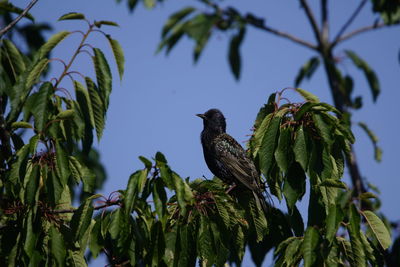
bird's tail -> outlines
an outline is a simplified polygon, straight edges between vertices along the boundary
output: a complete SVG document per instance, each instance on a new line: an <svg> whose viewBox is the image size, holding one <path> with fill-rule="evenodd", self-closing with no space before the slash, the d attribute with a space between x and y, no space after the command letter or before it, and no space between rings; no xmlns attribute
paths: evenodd
<svg viewBox="0 0 400 267"><path fill-rule="evenodd" d="M263 211L265 215L269 212L270 208L270 206L267 202L262 194L262 193L257 194L257 193L253 191L254 199L255 197L257 207L261 208Z"/></svg>

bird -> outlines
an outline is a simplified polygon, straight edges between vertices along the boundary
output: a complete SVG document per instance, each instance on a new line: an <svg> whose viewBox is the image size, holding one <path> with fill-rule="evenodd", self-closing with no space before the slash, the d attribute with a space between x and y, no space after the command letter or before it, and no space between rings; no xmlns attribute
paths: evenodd
<svg viewBox="0 0 400 267"><path fill-rule="evenodd" d="M261 184L260 176L252 160L247 155L242 146L232 137L226 133L226 120L223 114L220 110L214 108L209 110L202 114L195 114L203 120L203 129L201 133L201 142L206 163L211 172L225 183L234 186L239 186L252 192L258 207L261 207L266 214L269 210L268 205L263 195L263 187Z"/></svg>

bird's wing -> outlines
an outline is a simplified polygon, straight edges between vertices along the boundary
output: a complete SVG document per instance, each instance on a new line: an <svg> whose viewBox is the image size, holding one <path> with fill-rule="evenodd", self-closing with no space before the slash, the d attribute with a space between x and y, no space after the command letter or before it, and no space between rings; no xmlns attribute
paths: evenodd
<svg viewBox="0 0 400 267"><path fill-rule="evenodd" d="M260 184L259 176L252 161L247 157L246 153L240 144L230 136L227 134L223 134L215 139L215 152L218 159L239 182L251 190L252 190L258 193L261 191Z"/></svg>

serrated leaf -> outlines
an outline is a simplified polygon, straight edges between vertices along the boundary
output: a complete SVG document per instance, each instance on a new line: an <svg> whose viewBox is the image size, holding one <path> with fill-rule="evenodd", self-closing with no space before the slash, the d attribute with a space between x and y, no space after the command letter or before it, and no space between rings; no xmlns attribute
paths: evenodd
<svg viewBox="0 0 400 267"><path fill-rule="evenodd" d="M48 63L48 59L47 58L43 58L34 66L28 75L25 84L26 88L31 88L38 80L40 76L46 67Z"/></svg>
<svg viewBox="0 0 400 267"><path fill-rule="evenodd" d="M126 211L127 214L130 214L133 210L136 199L139 198L139 195L143 189L145 182L147 178L148 170L144 169L145 170L141 170L134 173L130 176L125 194L124 203L124 207Z"/></svg>
<svg viewBox="0 0 400 267"><path fill-rule="evenodd" d="M62 185L63 186L67 185L68 183L69 178L70 174L69 166L69 162L67 154L62 145L60 142L56 141L55 143L56 157L56 171Z"/></svg>
<svg viewBox="0 0 400 267"><path fill-rule="evenodd" d="M366 62L357 55L354 51L346 50L345 52L347 56L351 59L355 66L364 72L364 76L365 75L367 80L372 94L373 100L375 102L380 93L380 87L378 79L376 74L375 73Z"/></svg>
<svg viewBox="0 0 400 267"><path fill-rule="evenodd" d="M360 216L357 209L354 204L351 204L349 214L349 222L347 226L348 231L350 236L351 247L353 256L353 265L356 266L366 266L366 258L363 244L362 243L360 235L360 225L361 221Z"/></svg>
<svg viewBox="0 0 400 267"><path fill-rule="evenodd" d="M104 105L100 97L96 86L92 80L88 77L85 78L85 79L89 94L90 101L92 112L93 110L93 116L94 124L96 131L98 141L101 139L102 135L105 125L104 111L105 109Z"/></svg>
<svg viewBox="0 0 400 267"><path fill-rule="evenodd" d="M74 117L75 115L75 111L71 109L66 109L68 110L64 110L57 114L56 119L64 120L66 119L70 119Z"/></svg>
<svg viewBox="0 0 400 267"><path fill-rule="evenodd" d="M163 39L172 29L175 25L183 19L197 9L193 8L194 7L186 7L179 11L172 14L167 21L163 27L161 36L162 36Z"/></svg>
<svg viewBox="0 0 400 267"><path fill-rule="evenodd" d="M205 263L206 263L206 266L211 265L213 262L213 254L214 247L213 249L212 235L210 231L209 226L210 223L208 217L204 216L200 216L200 223L197 242L198 254L201 260Z"/></svg>
<svg viewBox="0 0 400 267"><path fill-rule="evenodd" d="M287 173L289 166L291 163L291 133L291 128L287 127L286 128L280 129L280 133L277 147L274 154L277 163L282 172Z"/></svg>
<svg viewBox="0 0 400 267"><path fill-rule="evenodd" d="M58 21L67 20L84 20L85 18L84 14L75 12L71 12L67 13L61 16L58 20Z"/></svg>
<svg viewBox="0 0 400 267"><path fill-rule="evenodd" d="M159 220L164 224L165 222L164 217L166 213L167 201L167 195L165 191L164 183L163 183L162 179L155 179L154 185L153 188L153 197L155 209L157 213Z"/></svg>
<svg viewBox="0 0 400 267"><path fill-rule="evenodd" d="M237 81L240 77L241 69L241 59L240 52L239 50L243 40L246 32L246 27L242 26L237 34L232 37L229 45L229 49L228 56L230 67L232 73L236 79Z"/></svg>
<svg viewBox="0 0 400 267"><path fill-rule="evenodd" d="M304 171L307 171L308 164L310 155L309 152L309 147L307 138L308 138L307 134L304 130L304 128L302 124L296 131L294 144L293 149L295 159L302 167Z"/></svg>
<svg viewBox="0 0 400 267"><path fill-rule="evenodd" d="M65 266L65 259L66 253L65 242L62 235L56 227L52 225L49 232L50 250L51 254L54 258L56 263L57 263L57 266Z"/></svg>
<svg viewBox="0 0 400 267"><path fill-rule="evenodd" d="M316 103L320 102L319 98L315 95L305 90L298 88L296 88L296 91L306 100L310 102Z"/></svg>
<svg viewBox="0 0 400 267"><path fill-rule="evenodd" d="M259 156L259 164L261 172L267 177L270 169L274 161L273 157L277 140L278 133L281 120L281 117L275 115L271 120L266 130L262 140L260 148L258 152Z"/></svg>
<svg viewBox="0 0 400 267"><path fill-rule="evenodd" d="M103 53L100 49L96 48L93 48L94 55L93 58L93 62L95 69L97 81L99 95L103 103L104 112L106 112L108 108L109 102L109 97L111 93L112 89L112 77L109 65Z"/></svg>
<svg viewBox="0 0 400 267"><path fill-rule="evenodd" d="M83 202L80 206L74 213L70 222L70 225L72 233L72 240L76 241L80 241L83 236L84 236L86 231L87 231L89 226L91 223L93 212L94 210L92 205L91 204L91 198L89 198Z"/></svg>
<svg viewBox="0 0 400 267"><path fill-rule="evenodd" d="M319 186L330 187L346 189L348 189L348 188L345 183L339 180L335 179L324 179L319 185Z"/></svg>
<svg viewBox="0 0 400 267"><path fill-rule="evenodd" d="M68 31L62 31L55 34L48 39L46 43L42 45L38 52L38 58L41 59L47 56L50 51L54 49L57 45L69 35L72 33Z"/></svg>
<svg viewBox="0 0 400 267"><path fill-rule="evenodd" d="M300 256L302 245L302 240L298 239L294 239L293 242L289 243L287 247L286 248L284 255L284 262L286 265L287 266L297 266Z"/></svg>
<svg viewBox="0 0 400 267"><path fill-rule="evenodd" d="M36 130L41 131L43 131L46 123L47 122L48 112L47 113L48 108L48 104L50 97L53 92L53 87L51 83L47 82L45 82L40 88L38 92L35 95L33 106L31 111L33 115L35 120L34 121Z"/></svg>
<svg viewBox="0 0 400 267"><path fill-rule="evenodd" d="M95 20L94 25L99 28L103 25L112 26L119 27L119 26L116 22L110 21L102 20L100 21L96 21Z"/></svg>
<svg viewBox="0 0 400 267"><path fill-rule="evenodd" d="M383 249L387 249L391 244L391 239L390 234L384 223L382 221L376 214L371 211L366 210L361 212L362 216L363 215L367 222L370 228L374 234L379 243L382 247Z"/></svg>
<svg viewBox="0 0 400 267"><path fill-rule="evenodd" d="M33 128L33 126L29 123L24 121L20 121L18 122L14 122L11 124L11 128L13 129L24 128Z"/></svg>
<svg viewBox="0 0 400 267"><path fill-rule="evenodd" d="M117 66L120 79L121 81L124 73L124 71L125 59L122 47L121 46L117 40L113 39L109 36L107 36L107 40L108 40L112 50Z"/></svg>
<svg viewBox="0 0 400 267"><path fill-rule="evenodd" d="M2 42L3 48L5 52L8 62L12 68L15 81L17 78L18 74L22 73L26 68L26 67L23 56L16 46L9 40L7 39L3 39Z"/></svg>
<svg viewBox="0 0 400 267"><path fill-rule="evenodd" d="M317 258L317 248L320 241L320 237L318 231L313 227L308 227L305 233L304 238L302 245L302 249L304 261L304 266L307 267L313 266Z"/></svg>
<svg viewBox="0 0 400 267"><path fill-rule="evenodd" d="M311 77L314 73L317 68L318 68L320 61L318 57L313 57L307 61L300 69L298 75L296 76L295 83L295 87L299 86L303 79L305 78L310 79Z"/></svg>
<svg viewBox="0 0 400 267"><path fill-rule="evenodd" d="M343 220L344 216L342 209L338 206L334 205L330 205L326 219L326 239L331 243L332 243L336 235L340 222Z"/></svg>
<svg viewBox="0 0 400 267"><path fill-rule="evenodd" d="M291 165L287 174L283 188L283 193L285 197L289 210L290 212L298 200L301 199L305 192L305 183L306 177L304 172L300 166L300 165L295 163Z"/></svg>
<svg viewBox="0 0 400 267"><path fill-rule="evenodd" d="M328 145L332 144L334 140L332 138L332 125L325 121L323 116L320 114L315 113L311 115L313 116L312 117L318 133L324 142Z"/></svg>

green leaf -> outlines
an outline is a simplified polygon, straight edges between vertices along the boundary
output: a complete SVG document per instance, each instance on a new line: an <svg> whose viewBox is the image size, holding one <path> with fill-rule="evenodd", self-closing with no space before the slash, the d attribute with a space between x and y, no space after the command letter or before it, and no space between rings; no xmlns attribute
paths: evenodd
<svg viewBox="0 0 400 267"><path fill-rule="evenodd" d="M21 14L24 12L24 9L18 7L13 5L13 4L7 1L3 1L1 2L0 3L0 9L4 11L6 11L20 15ZM33 22L35 20L33 16L28 12L29 13L25 14L25 17Z"/></svg>
<svg viewBox="0 0 400 267"><path fill-rule="evenodd" d="M320 102L319 98L313 94L305 90L298 88L296 88L296 91L306 100L310 102L316 103Z"/></svg>
<svg viewBox="0 0 400 267"><path fill-rule="evenodd" d="M284 255L284 262L286 265L287 266L298 266L298 263L300 259L300 255L302 246L302 240L298 239L294 239L291 243L290 242L286 248Z"/></svg>
<svg viewBox="0 0 400 267"><path fill-rule="evenodd" d="M100 96L103 103L104 112L108 109L109 101L109 97L111 93L112 89L112 77L111 73L110 68L105 57L103 53L100 49L96 48L93 48L94 55L93 57L93 61L95 69L97 81L99 96Z"/></svg>
<svg viewBox="0 0 400 267"><path fill-rule="evenodd" d="M200 216L200 224L198 232L197 246L199 258L204 262L206 266L211 266L213 262L214 250L211 231L210 232L209 225L210 223L208 217L204 216Z"/></svg>
<svg viewBox="0 0 400 267"><path fill-rule="evenodd" d="M56 119L64 120L66 119L70 119L74 117L75 115L75 111L71 109L66 109L68 110L64 110L57 114Z"/></svg>
<svg viewBox="0 0 400 267"><path fill-rule="evenodd" d="M25 199L27 204L29 205L33 205L38 199L39 188L40 172L40 166L38 165L33 165L31 173L27 172L27 174L25 180L27 179L26 190L26 195Z"/></svg>
<svg viewBox="0 0 400 267"><path fill-rule="evenodd" d="M11 128L13 129L24 128L28 129L26 128L31 128L32 130L33 126L29 123L24 121L20 121L18 122L14 122L11 124Z"/></svg>
<svg viewBox="0 0 400 267"><path fill-rule="evenodd" d="M333 142L334 141L332 137L332 126L329 122L325 121L324 117L320 114L315 113L311 115L313 116L312 117L318 133L321 138L322 136L322 139L327 145L331 145Z"/></svg>
<svg viewBox="0 0 400 267"><path fill-rule="evenodd" d="M377 137L371 129L365 123L361 122L358 123L358 124L366 133L370 139L374 147L375 155L375 160L379 162L381 161L382 152L380 148L377 144L378 143L378 139Z"/></svg>
<svg viewBox="0 0 400 267"><path fill-rule="evenodd" d="M159 220L160 220L164 223L165 222L164 217L166 212L167 202L167 195L165 191L164 183L163 183L162 179L155 179L154 185L153 188L153 197L155 209L157 213Z"/></svg>
<svg viewBox="0 0 400 267"><path fill-rule="evenodd" d="M308 227L305 233L304 238L302 245L302 248L304 260L304 266L307 267L313 266L315 263L317 259L318 250L317 250L320 240L320 236L317 230L313 227Z"/></svg>
<svg viewBox="0 0 400 267"><path fill-rule="evenodd" d="M291 163L291 136L292 132L290 127L285 127L287 128L281 128L280 131L279 139L277 148L274 153L276 161L278 165L282 172L287 173L289 166Z"/></svg>
<svg viewBox="0 0 400 267"><path fill-rule="evenodd" d="M40 88L38 92L30 97L34 97L32 104L33 106L31 111L33 115L35 120L34 121L36 130L41 131L43 131L48 117L48 104L50 97L53 92L53 87L51 83L49 82L45 82Z"/></svg>
<svg viewBox="0 0 400 267"><path fill-rule="evenodd" d="M84 20L85 18L85 16L81 13L74 12L70 12L68 13L67 13L61 16L58 20L58 21L67 20Z"/></svg>
<svg viewBox="0 0 400 267"><path fill-rule="evenodd" d="M320 61L318 57L313 57L308 61L301 67L297 76L296 75L295 83L295 87L298 87L304 78L310 79L311 77L314 73L317 68L318 68Z"/></svg>
<svg viewBox="0 0 400 267"><path fill-rule="evenodd" d="M94 125L96 130L98 142L100 140L105 126L105 120L104 116L105 112L104 113L105 108L103 103L101 99L96 86L92 80L88 77L85 78L85 79L89 94L90 100L91 108L93 112Z"/></svg>
<svg viewBox="0 0 400 267"><path fill-rule="evenodd" d="M53 225L51 225L49 233L50 249L51 254L54 258L57 264L57 266L61 266L59 267L65 266L66 248L64 239L62 235L57 228Z"/></svg>
<svg viewBox="0 0 400 267"><path fill-rule="evenodd" d="M26 88L31 88L38 80L40 76L45 69L49 61L47 58L43 58L34 66L28 75L26 81L25 86L26 84ZM46 82L49 84L52 84L48 82Z"/></svg>
<svg viewBox="0 0 400 267"><path fill-rule="evenodd" d="M376 238L383 249L387 249L391 244L391 239L390 234L384 223L382 221L376 214L371 211L367 210L366 210L361 212L361 213L367 221L368 225L374 234L375 238Z"/></svg>
<svg viewBox="0 0 400 267"><path fill-rule="evenodd" d="M307 171L308 164L310 155L309 152L308 136L304 129L303 125L300 125L296 131L295 135L295 139L293 149L295 159L302 167L304 171Z"/></svg>
<svg viewBox="0 0 400 267"><path fill-rule="evenodd" d="M366 62L357 55L354 51L346 50L345 52L347 56L351 59L354 65L364 72L364 76L365 75L367 80L372 94L373 100L375 102L380 93L380 88L379 81L376 74L375 73Z"/></svg>
<svg viewBox="0 0 400 267"><path fill-rule="evenodd" d="M3 48L7 58L8 62L10 65L13 71L15 81L17 78L18 74L22 73L26 68L26 67L23 56L16 46L9 40L7 39L3 39L2 42L3 46L1 47Z"/></svg>
<svg viewBox="0 0 400 267"><path fill-rule="evenodd" d="M167 21L163 27L161 36L162 36L163 39L173 28L179 22L194 11L196 10L195 8L191 7L186 7L179 11L172 14Z"/></svg>
<svg viewBox="0 0 400 267"><path fill-rule="evenodd" d="M371 192L365 192L359 195L360 200L361 199L368 199L373 198L378 199L378 196Z"/></svg>
<svg viewBox="0 0 400 267"><path fill-rule="evenodd" d="M282 117L275 115L270 122L266 130L262 140L261 146L258 153L259 155L259 164L261 172L267 177L270 170L274 161L274 155L275 147L277 143L277 139L281 118Z"/></svg>
<svg viewBox="0 0 400 267"><path fill-rule="evenodd" d="M233 74L237 81L240 77L241 69L241 59L240 52L239 50L243 40L246 32L246 27L242 26L237 34L232 37L230 42L228 56L229 61L231 70Z"/></svg>
<svg viewBox="0 0 400 267"><path fill-rule="evenodd" d="M348 190L348 188L345 183L339 180L333 179L324 179L319 185L319 186L330 187L346 189Z"/></svg>
<svg viewBox="0 0 400 267"><path fill-rule="evenodd" d="M284 185L283 189L283 193L285 197L289 210L290 211L292 210L298 200L301 199L304 194L306 189L305 188L306 184L305 183L306 177L304 172L300 166L300 165L295 163L290 166Z"/></svg>
<svg viewBox="0 0 400 267"><path fill-rule="evenodd" d="M335 239L336 233L338 229L340 222L343 220L344 216L342 209L339 206L335 205L330 205L329 207L328 214L326 218L326 238L331 244Z"/></svg>
<svg viewBox="0 0 400 267"><path fill-rule="evenodd" d="M56 171L62 185L63 186L67 185L69 180L70 172L70 167L68 158L67 154L62 145L60 142L56 141L55 143L56 155Z"/></svg>
<svg viewBox="0 0 400 267"><path fill-rule="evenodd" d="M107 38L111 47L117 66L120 79L121 81L124 73L124 71L125 59L123 50L121 46L117 40L113 39L109 36L107 36Z"/></svg>
<svg viewBox="0 0 400 267"><path fill-rule="evenodd" d="M102 20L100 21L96 21L95 20L94 25L99 28L103 25L112 26L119 27L119 26L116 22L110 21Z"/></svg>
<svg viewBox="0 0 400 267"><path fill-rule="evenodd" d="M360 235L360 227L361 221L360 216L356 207L354 204L351 204L349 214L349 222L347 226L348 231L350 236L351 247L353 255L353 266L366 266L366 257L363 244Z"/></svg>
<svg viewBox="0 0 400 267"><path fill-rule="evenodd" d="M47 56L50 51L54 49L54 47L55 47L68 36L72 33L68 31L62 31L55 34L48 39L46 43L42 45L38 52L38 58L41 59Z"/></svg>
<svg viewBox="0 0 400 267"><path fill-rule="evenodd" d="M126 211L127 214L130 214L133 210L136 199L139 198L139 195L142 191L144 187L147 178L148 170L149 169L145 169L143 170L137 171L130 176L125 194L124 203L124 207Z"/></svg>
<svg viewBox="0 0 400 267"><path fill-rule="evenodd" d="M91 204L92 197L93 198L97 196L93 196L84 201L80 206L74 213L70 222L70 225L72 233L72 240L76 241L80 241L85 234L88 229L90 224L91 224L93 212L94 210Z"/></svg>

